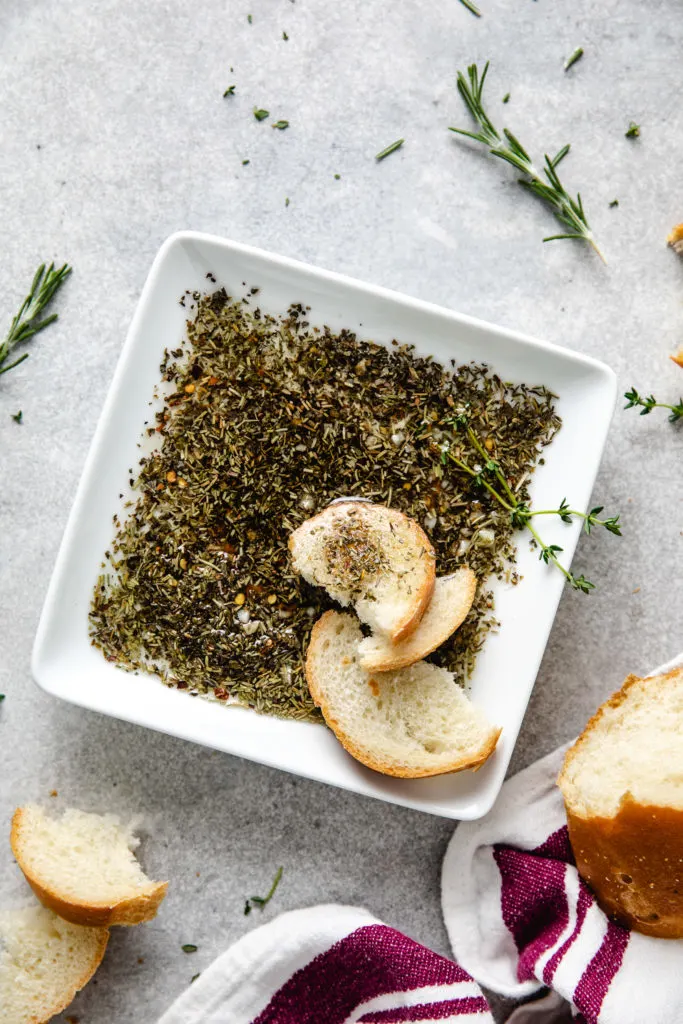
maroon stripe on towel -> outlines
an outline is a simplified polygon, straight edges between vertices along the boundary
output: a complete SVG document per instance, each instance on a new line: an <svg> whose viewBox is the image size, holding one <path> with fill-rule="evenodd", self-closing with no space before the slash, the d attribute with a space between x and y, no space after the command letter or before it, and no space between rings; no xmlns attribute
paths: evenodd
<svg viewBox="0 0 683 1024"><path fill-rule="evenodd" d="M399 1022L415 1022L447 1019L451 1017L472 1015L481 1013L490 1014L489 1007L484 997L465 997L467 998L449 1000L428 1004L422 1004L409 1007L399 1007L395 1009L370 1012L359 1019L359 1024L399 1024Z"/></svg>
<svg viewBox="0 0 683 1024"><path fill-rule="evenodd" d="M531 851L535 855L563 861L574 865L575 861L569 837L567 825L565 825L552 834L540 845Z"/></svg>
<svg viewBox="0 0 683 1024"><path fill-rule="evenodd" d="M602 1005L610 985L621 966L630 936L629 931L610 921L600 947L586 968L575 990L573 1002L586 1019L586 1024L597 1024Z"/></svg>
<svg viewBox="0 0 683 1024"><path fill-rule="evenodd" d="M276 992L267 1006L251 1024L342 1024L351 1012L361 1004L380 995L409 991L426 986L471 982L470 976L456 964L436 954L393 929L383 925L369 925L353 932L299 970Z"/></svg>
<svg viewBox="0 0 683 1024"><path fill-rule="evenodd" d="M517 970L518 981L535 979L534 968L539 957L557 942L570 917L565 887L566 863L532 852L525 852L503 845L493 845L493 856L501 874L501 912L505 923L512 935L520 955Z"/></svg>
<svg viewBox="0 0 683 1024"><path fill-rule="evenodd" d="M579 934L589 908L594 902L594 898L588 888L583 881L579 880L579 893L577 901L576 920L575 926L571 934L555 952L546 964L543 970L543 981L550 986L553 980L557 967Z"/></svg>

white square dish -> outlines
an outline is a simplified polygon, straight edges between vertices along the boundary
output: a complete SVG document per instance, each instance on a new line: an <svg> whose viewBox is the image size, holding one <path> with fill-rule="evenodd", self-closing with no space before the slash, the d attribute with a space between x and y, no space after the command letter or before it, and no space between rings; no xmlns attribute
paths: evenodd
<svg viewBox="0 0 683 1024"><path fill-rule="evenodd" d="M607 365L436 306L234 242L185 231L169 238L157 255L140 298L90 450L51 579L34 646L32 672L42 689L72 703L307 777L406 806L456 819L477 819L490 809L501 787L547 641L564 584L560 572L541 563L520 533L517 564L524 579L515 587L493 582L499 631L488 638L471 679L471 697L503 731L495 754L479 772L406 781L376 774L351 759L328 730L317 724L261 716L250 710L226 708L167 687L151 675L132 675L111 664L90 643L87 626L90 600L104 552L112 541L112 516L121 510L123 484L141 457L138 447L164 350L178 344L184 335L186 311L177 301L185 290L205 292L209 272L234 295L243 281L259 287L259 305L264 312L284 313L293 301L310 306L310 323L357 331L359 337L388 345L394 338L415 344L418 355L431 355L440 362L486 362L506 381L546 385L559 396L556 407L564 423L532 479L531 494L536 507L554 507L566 495L574 508L586 511L616 400L616 378ZM566 564L570 563L582 526L551 521L544 525L545 542L562 544Z"/></svg>

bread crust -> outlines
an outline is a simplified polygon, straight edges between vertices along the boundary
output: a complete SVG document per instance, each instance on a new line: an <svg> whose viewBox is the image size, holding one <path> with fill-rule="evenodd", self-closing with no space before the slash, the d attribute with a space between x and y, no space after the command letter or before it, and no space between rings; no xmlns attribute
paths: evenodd
<svg viewBox="0 0 683 1024"><path fill-rule="evenodd" d="M629 794L624 800L616 816L612 818L585 818L566 808L570 840L580 875L592 889L602 909L615 921L643 934L665 938L683 938L683 810L639 804Z"/></svg>
<svg viewBox="0 0 683 1024"><path fill-rule="evenodd" d="M391 635L392 642L397 643L409 637L415 630L419 624L432 596L436 578L436 562L434 550L426 534L417 522L398 510L380 506L402 519L413 534L416 544L424 548L428 556L424 561L426 569L425 578L415 596L412 611L399 621ZM331 509L337 509L360 503L369 508L373 504L362 499L349 500L333 502L299 527L289 536L288 547L291 555L293 555L294 541L295 534L304 526L308 527L317 520L323 517L327 518Z"/></svg>
<svg viewBox="0 0 683 1024"><path fill-rule="evenodd" d="M421 646L408 647L395 644L392 649L387 649L386 655L376 654L361 655L360 662L361 666L368 671L392 671L407 667L425 658L436 650L458 629L469 613L476 593L477 579L468 566L462 566L452 575L460 575L464 583L463 599L458 609L458 614L450 619L446 619L438 632L432 631ZM413 641L417 641L420 628L429 609L428 605L416 630L407 639L408 645ZM436 586L440 582L437 577Z"/></svg>
<svg viewBox="0 0 683 1024"><path fill-rule="evenodd" d="M101 933L98 937L98 946L92 960L82 975L74 985L64 992L59 1004L55 1004L48 1012L45 1022L49 1021L55 1016L60 1013L72 1003L76 995L81 991L94 975L102 962L111 933L106 929L101 929ZM36 1017L33 1024L43 1024Z"/></svg>
<svg viewBox="0 0 683 1024"><path fill-rule="evenodd" d="M305 672L310 692L315 704L319 707L327 724L342 745L352 757L372 770L385 775L400 778L423 778L454 773L469 769L476 771L486 762L495 749L502 729L494 730L488 743L472 758L463 757L437 769L413 769L388 763L374 756L368 751L357 746L351 737L344 731L335 717L325 699L323 688L315 670L313 657L316 643L327 627L327 623L339 613L329 610L323 614L313 627L305 665Z"/></svg>
<svg viewBox="0 0 683 1024"><path fill-rule="evenodd" d="M55 889L43 884L39 877L31 871L23 855L23 808L18 808L13 815L10 836L11 849L20 868L39 901L69 923L96 928L108 928L115 925L132 926L151 920L155 917L168 889L168 882L153 883L133 896L113 903L81 903L63 896Z"/></svg>
<svg viewBox="0 0 683 1024"><path fill-rule="evenodd" d="M610 917L625 926L647 935L666 938L683 938L683 810L663 806L643 804L635 800L629 791L624 794L616 815L610 817L586 815L571 806L569 773L573 762L590 734L600 723L607 710L617 708L627 699L630 689L644 680L631 674L619 690L608 699L589 720L581 735L567 752L558 782L565 801L570 839L579 872L595 894L599 904ZM645 682L654 686L666 685L667 680L679 677L683 670L677 669L661 676L649 677Z"/></svg>

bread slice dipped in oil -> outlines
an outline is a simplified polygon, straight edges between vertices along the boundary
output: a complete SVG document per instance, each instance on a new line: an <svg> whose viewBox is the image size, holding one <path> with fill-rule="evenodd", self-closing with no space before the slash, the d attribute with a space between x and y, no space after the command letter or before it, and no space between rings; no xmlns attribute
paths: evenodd
<svg viewBox="0 0 683 1024"><path fill-rule="evenodd" d="M683 668L661 675L643 679L630 675L620 690L601 706L568 752L558 781L567 811L569 834L579 873L591 887L604 911L617 921L637 931L657 937L683 938Z"/></svg>
<svg viewBox="0 0 683 1024"><path fill-rule="evenodd" d="M362 639L359 645L360 663L365 670L379 672L396 670L418 662L439 648L460 626L470 611L476 591L477 582L474 573L467 567L460 567L453 575L437 578L431 600L418 626L410 636L397 643L392 643L384 636L377 634Z"/></svg>
<svg viewBox="0 0 683 1024"><path fill-rule="evenodd" d="M404 778L419 778L479 768L495 749L501 730L488 722L483 712L472 703L447 670L423 661L393 672L369 673L361 667L358 647L363 634L357 621L351 614L328 611L314 625L306 661L306 676L312 697L321 710L327 724L348 752L367 767L384 774Z"/></svg>
<svg viewBox="0 0 683 1024"><path fill-rule="evenodd" d="M289 545L294 567L308 582L324 588L332 598L344 607L353 606L361 620L391 643L399 643L416 630L431 599L435 583L435 553L426 535L416 522L397 510L361 500L335 501L321 512L301 525L290 537Z"/></svg>

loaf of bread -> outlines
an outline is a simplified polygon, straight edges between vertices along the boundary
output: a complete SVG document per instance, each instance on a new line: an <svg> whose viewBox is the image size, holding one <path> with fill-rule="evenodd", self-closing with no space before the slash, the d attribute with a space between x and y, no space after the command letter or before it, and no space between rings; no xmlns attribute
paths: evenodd
<svg viewBox="0 0 683 1024"><path fill-rule="evenodd" d="M68 808L60 818L49 816L37 805L17 809L13 817L10 841L14 855L27 880L41 903L71 923L96 927L108 927L112 925L134 925L154 918L167 890L167 882L151 882L143 872L133 853L139 842L130 828L124 827L115 816L91 814Z"/></svg>
<svg viewBox="0 0 683 1024"><path fill-rule="evenodd" d="M65 921L44 907L35 904L27 908L0 911L0 1019L3 1024L43 1024L68 1006L78 991L89 981L103 958L109 935L108 929L82 927Z"/></svg>
<svg viewBox="0 0 683 1024"><path fill-rule="evenodd" d="M476 578L468 567L462 567L450 576L437 578L432 597L418 626L410 636L395 644L380 634L364 638L359 645L360 665L368 671L388 671L406 667L425 658L439 647L455 632L465 619L472 605L476 590Z"/></svg>
<svg viewBox="0 0 683 1024"><path fill-rule="evenodd" d="M360 619L390 642L397 643L414 633L430 601L435 583L435 553L426 535L417 523L399 511L361 500L335 501L317 515L303 523L290 537L289 545L294 567L310 583L325 588L331 597L344 607L353 605Z"/></svg>
<svg viewBox="0 0 683 1024"><path fill-rule="evenodd" d="M501 730L488 722L482 711L471 702L447 670L423 661L393 672L367 673L360 664L359 645L362 635L358 622L351 615L329 611L314 625L306 661L306 675L312 697L321 710L326 722L349 753L366 766L384 774L404 778L426 777L480 767L494 751Z"/></svg>
<svg viewBox="0 0 683 1024"><path fill-rule="evenodd" d="M567 755L558 782L565 801L570 837L579 873L591 887L604 911L617 921L643 934L671 938L683 937L683 668L663 675L643 679L633 676L597 711Z"/></svg>

